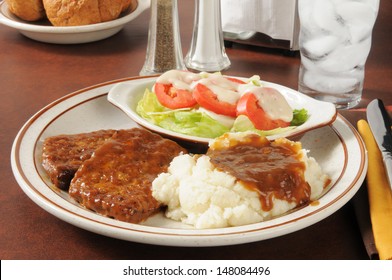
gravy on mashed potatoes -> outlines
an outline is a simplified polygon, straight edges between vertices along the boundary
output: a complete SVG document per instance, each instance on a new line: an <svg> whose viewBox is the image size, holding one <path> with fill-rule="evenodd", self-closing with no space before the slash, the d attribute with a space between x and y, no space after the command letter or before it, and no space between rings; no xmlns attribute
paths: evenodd
<svg viewBox="0 0 392 280"><path fill-rule="evenodd" d="M174 158L167 172L159 175L153 182L153 196L167 207L166 217L192 225L196 228L216 228L249 224L263 221L282 214L301 205L306 205L320 196L324 189L330 182L329 177L324 174L314 158L308 157L300 142L295 142L282 138L271 142L264 137L251 133L227 133L211 142L207 155L181 155Z"/></svg>

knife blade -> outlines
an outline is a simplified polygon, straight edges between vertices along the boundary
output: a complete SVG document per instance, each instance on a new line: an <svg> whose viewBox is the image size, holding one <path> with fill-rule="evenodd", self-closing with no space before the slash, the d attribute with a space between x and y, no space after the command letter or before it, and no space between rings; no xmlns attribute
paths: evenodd
<svg viewBox="0 0 392 280"><path fill-rule="evenodd" d="M388 114L383 103L380 99L374 99L368 104L366 112L369 125L382 155L389 183L392 189L392 139L391 122Z"/></svg>

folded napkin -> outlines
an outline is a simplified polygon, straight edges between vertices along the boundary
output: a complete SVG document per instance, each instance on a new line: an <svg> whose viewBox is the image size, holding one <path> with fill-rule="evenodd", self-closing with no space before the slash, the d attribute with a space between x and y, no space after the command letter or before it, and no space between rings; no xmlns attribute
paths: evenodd
<svg viewBox="0 0 392 280"><path fill-rule="evenodd" d="M365 183L358 191L351 201L354 209L358 224L362 237L365 248L370 260L375 260L379 259L379 254L375 244L373 231L370 217L369 206L368 192Z"/></svg>
<svg viewBox="0 0 392 280"><path fill-rule="evenodd" d="M360 120L357 124L359 132L364 140L368 153L368 169L366 178L368 190L370 213L375 243L379 254L380 259L386 260L387 259L392 260L392 193L385 170L381 153L379 149L368 124L365 120Z"/></svg>
<svg viewBox="0 0 392 280"><path fill-rule="evenodd" d="M226 32L239 33L249 31L253 31L263 33L274 39L288 40L292 41L297 40L299 27L299 21L297 17L296 5L296 1L290 0L282 0L278 1L274 0L221 0L221 11L222 29Z"/></svg>

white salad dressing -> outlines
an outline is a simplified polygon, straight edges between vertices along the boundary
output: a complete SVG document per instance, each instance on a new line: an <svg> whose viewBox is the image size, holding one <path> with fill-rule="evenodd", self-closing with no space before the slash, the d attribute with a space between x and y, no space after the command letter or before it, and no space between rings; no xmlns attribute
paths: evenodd
<svg viewBox="0 0 392 280"><path fill-rule="evenodd" d="M272 88L257 86L251 83L241 84L234 82L219 74L210 74L202 72L198 74L186 71L176 70L171 70L164 73L157 79L156 83L171 84L176 88L192 91L199 83L204 85L210 89L217 97L219 101L226 102L232 104L236 104L240 98L240 97L249 92L254 94L258 101L258 105L262 108L269 118L273 120L280 119L289 123L293 118L293 110L280 92ZM203 108L208 115L218 121L225 125L232 125L234 118L219 115Z"/></svg>
<svg viewBox="0 0 392 280"><path fill-rule="evenodd" d="M278 119L282 120L286 122L291 122L293 118L293 110L288 103L282 94L278 90L267 87L263 87L253 86L251 87L241 87L239 88L241 96L248 92L253 93L256 97L258 101L258 105L263 109L270 119L274 120Z"/></svg>
<svg viewBox="0 0 392 280"><path fill-rule="evenodd" d="M201 79L201 75L186 71L175 70L171 70L164 73L160 76L158 78L156 81L157 83L168 84L172 84L175 88L180 89L192 91L192 90L191 86L192 82L197 81Z"/></svg>
<svg viewBox="0 0 392 280"><path fill-rule="evenodd" d="M199 80L193 83L192 87L196 87L198 83L202 84L209 88L217 97L218 101L226 102L232 104L236 104L241 95L238 92L238 83L229 80L222 75L212 74L205 78Z"/></svg>

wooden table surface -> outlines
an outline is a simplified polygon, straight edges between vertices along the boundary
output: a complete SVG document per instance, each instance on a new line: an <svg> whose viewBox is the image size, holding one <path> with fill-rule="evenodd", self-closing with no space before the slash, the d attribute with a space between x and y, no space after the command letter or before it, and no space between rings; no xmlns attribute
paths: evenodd
<svg viewBox="0 0 392 280"><path fill-rule="evenodd" d="M360 233L351 202L320 222L299 231L276 238L248 244L218 247L198 247L194 248L147 245L120 240L92 233L69 224L44 211L25 195L14 178L9 160L13 141L22 125L34 114L43 107L63 96L80 89L104 82L127 77L138 76L144 62L148 30L149 12L145 11L142 15L126 25L122 31L110 38L92 43L72 45L60 45L43 43L28 39L12 28L0 24L0 112L1 116L0 135L0 188L0 255L1 259L364 259L368 258ZM392 27L390 18L392 17L392 1L381 1L379 15L374 29L372 49L366 64L366 75L362 101L355 109L338 112L355 125L357 120L365 117L364 109L369 101L374 98L383 98L385 105L392 105ZM288 56L277 50L234 44L227 52L233 65L224 74L243 76L261 75L262 79L277 83L296 89L298 81L299 55ZM184 56L189 48L193 23L193 0L180 0L179 5L182 44Z"/></svg>

